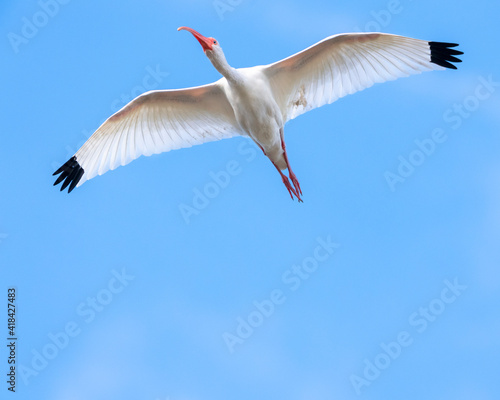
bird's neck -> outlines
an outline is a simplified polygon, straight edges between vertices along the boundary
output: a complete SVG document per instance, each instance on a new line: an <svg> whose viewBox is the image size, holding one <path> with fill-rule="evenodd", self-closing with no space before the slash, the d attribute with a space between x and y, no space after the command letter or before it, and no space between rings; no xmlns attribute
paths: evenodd
<svg viewBox="0 0 500 400"><path fill-rule="evenodd" d="M234 68L230 66L221 50L215 54L215 53L209 58L213 65L217 70L219 72L227 79L229 83L237 84L242 82L242 77L240 73Z"/></svg>

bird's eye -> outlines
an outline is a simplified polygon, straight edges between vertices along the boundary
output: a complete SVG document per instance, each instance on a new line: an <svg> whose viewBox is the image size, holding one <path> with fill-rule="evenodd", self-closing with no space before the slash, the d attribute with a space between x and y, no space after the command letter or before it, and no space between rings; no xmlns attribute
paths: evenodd
<svg viewBox="0 0 500 400"><path fill-rule="evenodd" d="M213 40L213 44L217 45L217 41L215 40Z"/></svg>

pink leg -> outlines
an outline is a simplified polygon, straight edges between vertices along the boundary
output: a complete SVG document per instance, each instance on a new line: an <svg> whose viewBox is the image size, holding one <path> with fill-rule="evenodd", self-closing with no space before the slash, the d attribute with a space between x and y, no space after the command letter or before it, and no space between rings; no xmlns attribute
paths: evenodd
<svg viewBox="0 0 500 400"><path fill-rule="evenodd" d="M296 192L301 194L302 196L302 192L300 186L300 185L296 177L291 168L288 158L286 150L286 146L284 140L283 130L280 131L281 141L281 145L284 152L284 156L288 171L289 171L289 176L296 190Z"/></svg>
<svg viewBox="0 0 500 400"><path fill-rule="evenodd" d="M289 180L287 176L283 174L283 173L275 163L273 161L273 164L279 173L282 178L282 180L290 195L293 201L294 197L294 195L296 196L299 202L303 202L295 188L293 188L297 186L292 187ZM258 145L267 157L266 153L260 144L257 143ZM291 179L293 179L292 176Z"/></svg>
<svg viewBox="0 0 500 400"><path fill-rule="evenodd" d="M286 187L289 192L290 195L293 201L294 197L293 196L294 194L297 198L299 202L303 202L303 201L300 197L295 188L291 185L289 180L287 176L283 174L283 173L273 162L273 164L277 170L280 174L282 178L282 180Z"/></svg>

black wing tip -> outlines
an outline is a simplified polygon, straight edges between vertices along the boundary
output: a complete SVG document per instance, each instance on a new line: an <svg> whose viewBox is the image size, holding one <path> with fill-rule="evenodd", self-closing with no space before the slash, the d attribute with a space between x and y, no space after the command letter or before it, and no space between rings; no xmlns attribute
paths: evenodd
<svg viewBox="0 0 500 400"><path fill-rule="evenodd" d="M431 55L431 62L440 66L451 69L458 69L453 63L459 63L463 61L455 56L465 54L461 51L453 49L453 47L457 47L459 45L455 43L439 42L435 42L431 41L429 43Z"/></svg>
<svg viewBox="0 0 500 400"><path fill-rule="evenodd" d="M70 159L56 171L53 174L53 176L61 174L54 183L54 187L64 180L64 181L60 189L61 192L69 186L68 193L70 193L76 186L81 179L84 173L84 170L78 162L76 156L74 156Z"/></svg>

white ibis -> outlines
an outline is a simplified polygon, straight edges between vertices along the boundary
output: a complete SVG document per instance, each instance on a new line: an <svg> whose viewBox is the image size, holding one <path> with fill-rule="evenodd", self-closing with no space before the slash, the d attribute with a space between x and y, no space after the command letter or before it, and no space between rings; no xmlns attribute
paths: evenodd
<svg viewBox="0 0 500 400"><path fill-rule="evenodd" d="M239 135L251 137L271 161L278 171L291 197L301 201L302 192L298 181L291 168L284 141L284 126L286 122L306 112L378 83L426 71L448 68L457 69L452 63L462 62L456 56L464 53L453 48L458 44L427 41L383 33L351 33L331 36L294 55L270 65L236 69L229 65L217 40L203 35L190 28L181 27L177 30L187 30L199 41L205 54L223 77L215 83L186 89L150 91L139 96L105 121L74 155L54 175L60 174L54 185L63 181L61 191L69 186L68 193L91 178L128 163L142 155L146 156ZM289 178L283 172L287 168Z"/></svg>

